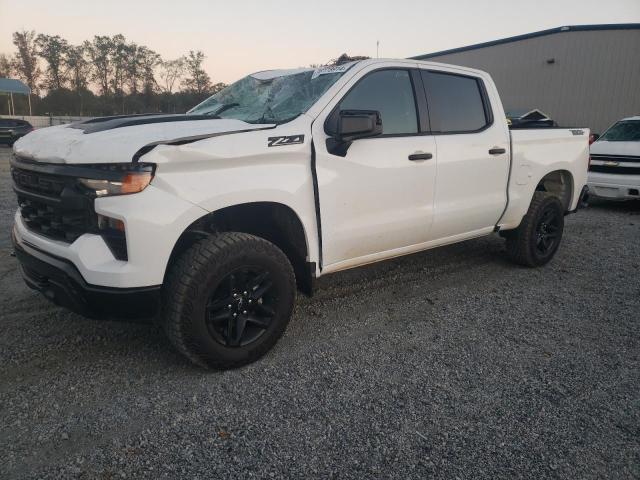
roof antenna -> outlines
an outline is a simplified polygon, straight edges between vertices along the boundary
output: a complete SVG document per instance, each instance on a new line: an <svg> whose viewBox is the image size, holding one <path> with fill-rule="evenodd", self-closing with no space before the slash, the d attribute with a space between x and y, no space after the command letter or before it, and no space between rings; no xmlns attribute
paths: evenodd
<svg viewBox="0 0 640 480"><path fill-rule="evenodd" d="M377 58L379 58L379 43L380 43L378 39L377 41L376 49L377 51Z"/></svg>

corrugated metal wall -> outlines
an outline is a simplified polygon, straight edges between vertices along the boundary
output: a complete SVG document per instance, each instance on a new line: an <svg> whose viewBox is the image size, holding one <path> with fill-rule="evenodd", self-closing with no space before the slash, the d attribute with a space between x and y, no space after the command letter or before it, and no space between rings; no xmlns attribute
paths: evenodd
<svg viewBox="0 0 640 480"><path fill-rule="evenodd" d="M529 108L537 108L548 114L561 125L588 127L600 134L615 121L623 117L640 114L640 29L625 30L569 31L502 44L429 58L424 60L455 64L481 69L490 73L496 83L506 110ZM555 63L546 63L553 58Z"/></svg>

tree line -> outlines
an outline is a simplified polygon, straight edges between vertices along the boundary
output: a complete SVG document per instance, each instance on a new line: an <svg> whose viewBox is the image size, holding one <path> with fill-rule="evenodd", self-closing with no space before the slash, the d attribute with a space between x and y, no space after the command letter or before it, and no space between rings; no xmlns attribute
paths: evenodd
<svg viewBox="0 0 640 480"><path fill-rule="evenodd" d="M164 59L150 48L129 41L121 34L110 36L97 35L79 45L73 45L59 35L38 34L34 31L13 32L15 51L12 55L0 53L0 78L19 78L32 89L31 101L34 115L69 115L94 116L154 112L182 113L217 91L225 87L224 83L214 83L203 67L205 56L203 52L196 50L175 59ZM20 95L14 95L16 113L28 113L27 97ZM8 113L7 101L0 101L0 114Z"/></svg>

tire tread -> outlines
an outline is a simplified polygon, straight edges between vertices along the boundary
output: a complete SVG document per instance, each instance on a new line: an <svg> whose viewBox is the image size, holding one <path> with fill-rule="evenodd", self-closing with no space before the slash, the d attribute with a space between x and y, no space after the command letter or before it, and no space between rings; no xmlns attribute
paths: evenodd
<svg viewBox="0 0 640 480"><path fill-rule="evenodd" d="M545 192L535 192L527 213L523 218L520 226L509 234L506 238L506 250L508 258L513 262L517 264L529 267L535 267L540 266L550 260L556 254L554 253L546 262L542 263L533 255L532 242L535 236L535 230L537 226L538 213L550 202L556 202L562 210L562 205L560 201L557 197L549 195Z"/></svg>
<svg viewBox="0 0 640 480"><path fill-rule="evenodd" d="M201 294L200 288L205 282L206 274L212 263L220 263L231 255L248 248L274 258L289 275L292 288L295 295L295 279L292 266L286 256L277 247L266 240L249 234L234 232L224 232L197 241L178 258L168 273L164 291L163 309L161 317L161 326L173 346L182 354L194 363L205 368L226 369L238 367L240 364L208 355L189 334L192 313L196 310L194 306ZM254 349L242 364L251 363L266 353L283 333L286 327L286 323L275 334L272 342L264 342L259 349Z"/></svg>

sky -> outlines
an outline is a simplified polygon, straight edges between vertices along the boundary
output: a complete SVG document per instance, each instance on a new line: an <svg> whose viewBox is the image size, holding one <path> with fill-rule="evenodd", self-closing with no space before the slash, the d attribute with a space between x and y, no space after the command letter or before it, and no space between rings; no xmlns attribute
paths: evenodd
<svg viewBox="0 0 640 480"><path fill-rule="evenodd" d="M376 42L380 42L379 57L401 58L567 25L610 23L640 23L640 0L451 0L297 0L220 0L30 0L26 1L0 0L0 53L14 53L11 37L13 31L25 29L64 37L75 45L96 35L111 35L122 33L130 41L145 45L169 60L193 50L202 50L207 57L205 68L214 82L230 83L251 72L274 68L298 67L324 63L341 54L376 56Z"/></svg>

